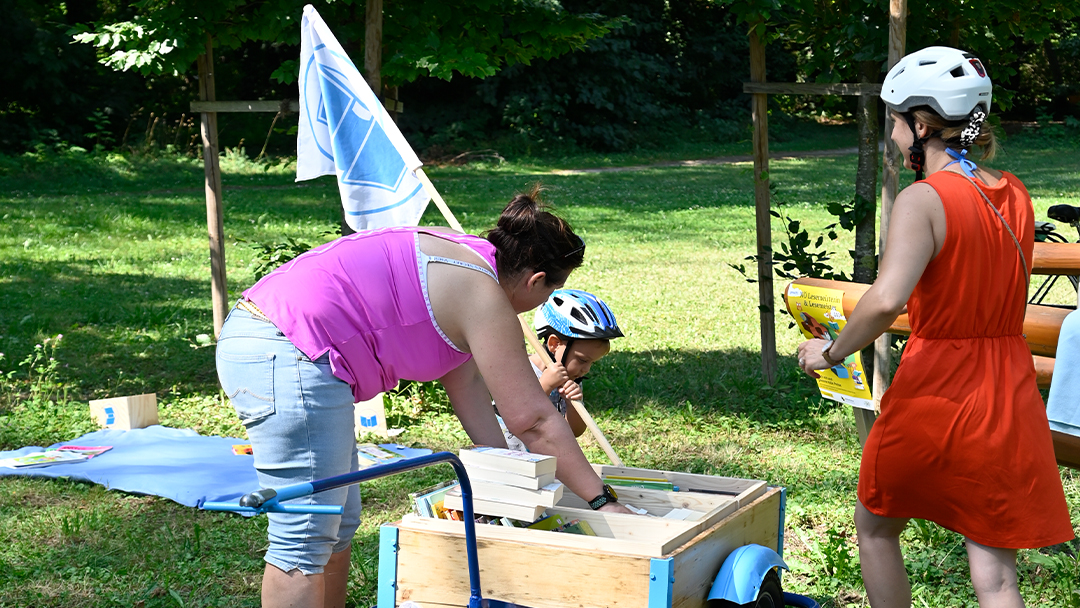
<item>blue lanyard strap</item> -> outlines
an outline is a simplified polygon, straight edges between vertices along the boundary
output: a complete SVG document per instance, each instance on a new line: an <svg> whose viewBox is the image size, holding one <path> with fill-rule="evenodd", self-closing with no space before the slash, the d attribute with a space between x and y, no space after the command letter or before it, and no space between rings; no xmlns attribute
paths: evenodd
<svg viewBox="0 0 1080 608"><path fill-rule="evenodd" d="M975 178L973 171L977 166L971 161L966 158L968 150L964 149L958 152L951 148L946 148L946 151L954 160L947 164L946 167L959 163L963 173L969 177Z"/></svg>

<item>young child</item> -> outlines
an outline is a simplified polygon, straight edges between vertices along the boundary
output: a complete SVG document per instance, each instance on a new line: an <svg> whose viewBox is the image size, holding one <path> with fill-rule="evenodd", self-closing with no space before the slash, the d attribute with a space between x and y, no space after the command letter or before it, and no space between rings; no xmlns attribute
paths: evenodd
<svg viewBox="0 0 1080 608"><path fill-rule="evenodd" d="M555 291L535 313L534 326L540 340L553 362L547 369L542 369L541 358L536 354L530 355L532 365L543 389L556 409L565 416L576 437L582 435L587 427L569 402L583 399L581 384L593 364L609 352L611 339L623 336L609 307L599 298L583 290L561 289ZM503 426L509 449L525 450L523 443Z"/></svg>

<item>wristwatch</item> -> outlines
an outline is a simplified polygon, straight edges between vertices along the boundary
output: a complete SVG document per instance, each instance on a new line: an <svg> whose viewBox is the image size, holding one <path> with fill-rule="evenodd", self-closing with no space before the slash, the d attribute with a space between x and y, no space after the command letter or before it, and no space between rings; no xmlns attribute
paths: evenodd
<svg viewBox="0 0 1080 608"><path fill-rule="evenodd" d="M618 502L618 496L609 484L603 484L603 493L588 502L590 509L597 510L607 504Z"/></svg>
<svg viewBox="0 0 1080 608"><path fill-rule="evenodd" d="M822 356L826 363L830 365L830 367L835 367L842 364L843 360L837 361L834 360L830 357L829 352L834 343L834 340L829 340L823 347L821 351Z"/></svg>

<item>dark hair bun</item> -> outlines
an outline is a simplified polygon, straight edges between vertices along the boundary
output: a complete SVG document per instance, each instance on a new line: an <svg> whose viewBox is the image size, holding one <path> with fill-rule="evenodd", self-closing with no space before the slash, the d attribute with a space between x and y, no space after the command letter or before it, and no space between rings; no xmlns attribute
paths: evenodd
<svg viewBox="0 0 1080 608"><path fill-rule="evenodd" d="M547 272L547 284L564 283L569 273L583 262L584 251L581 245L582 241L573 231L569 223L552 213L549 206L542 202L540 196L543 190L538 182L527 194L518 194L507 204L499 218L496 227L484 235L496 248L496 259L500 276L511 278L526 270L537 272Z"/></svg>

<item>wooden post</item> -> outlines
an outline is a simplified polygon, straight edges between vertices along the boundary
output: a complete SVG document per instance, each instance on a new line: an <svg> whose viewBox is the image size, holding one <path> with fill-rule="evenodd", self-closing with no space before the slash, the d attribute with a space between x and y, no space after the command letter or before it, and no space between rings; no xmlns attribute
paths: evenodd
<svg viewBox="0 0 1080 608"><path fill-rule="evenodd" d="M878 95L863 91L859 98L858 109L859 147L858 164L856 179L856 198L871 202L875 211L877 198L878 126L877 122ZM856 237L853 276L856 283L872 284L876 276L877 266L875 252L876 213L870 213L856 227ZM875 411L853 406L853 411L860 441L865 441L875 418ZM867 83L876 78L879 65L875 62L860 62L860 82ZM871 346L862 350L862 360L868 377L875 378L875 349Z"/></svg>
<svg viewBox="0 0 1080 608"><path fill-rule="evenodd" d="M903 165L903 159L900 151L891 138L894 122L890 113L886 113L884 124L885 151L883 161L882 195L880 216L879 255L883 254L886 246L890 215L898 189L899 172ZM903 57L906 37L907 0L890 0L890 17L888 63L887 68L890 69ZM875 341L873 390L875 409L880 413L880 401L891 380L891 336L884 334Z"/></svg>
<svg viewBox="0 0 1080 608"><path fill-rule="evenodd" d="M381 57L382 35L382 20L383 0L367 0L365 15L365 34L364 77L370 87L377 97L381 99ZM342 207L340 229L342 236L346 236L356 233L347 222L344 209Z"/></svg>
<svg viewBox="0 0 1080 608"><path fill-rule="evenodd" d="M370 87L377 97L382 98L381 71L382 23L383 0L367 0L366 12L364 75Z"/></svg>
<svg viewBox="0 0 1080 608"><path fill-rule="evenodd" d="M212 281L211 285L214 328L214 336L218 336L228 312L228 297L224 246L222 190L218 148L217 112L201 112L201 135L203 150L208 230ZM198 57L200 101L215 101L214 74L212 51L213 43L211 36L207 34L204 54Z"/></svg>
<svg viewBox="0 0 1080 608"><path fill-rule="evenodd" d="M775 384L777 367L771 237L771 214L768 169L768 145L767 94L755 92L752 103L754 171L760 324L762 360L762 378L770 385ZM751 26L749 34L750 52L750 70L751 82L764 83L766 78L765 53L764 46L757 32L757 27L764 27L762 21Z"/></svg>

